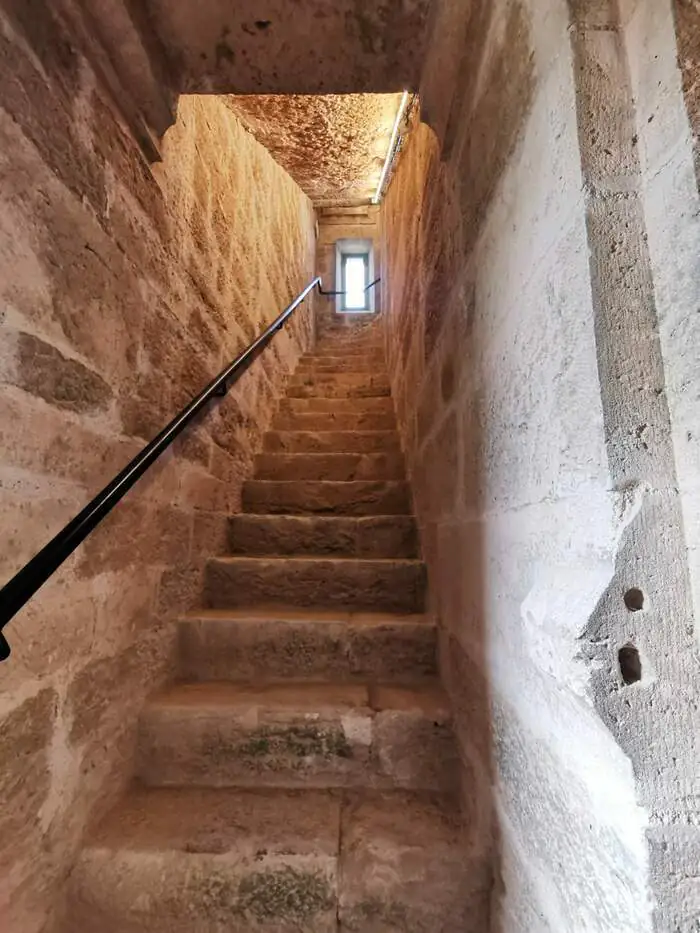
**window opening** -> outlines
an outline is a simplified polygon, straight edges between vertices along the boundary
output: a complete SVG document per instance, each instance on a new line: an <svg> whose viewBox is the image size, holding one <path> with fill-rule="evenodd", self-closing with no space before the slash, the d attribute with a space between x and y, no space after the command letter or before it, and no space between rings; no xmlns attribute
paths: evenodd
<svg viewBox="0 0 700 933"><path fill-rule="evenodd" d="M375 287L370 287L374 280L374 268L373 245L372 240L348 239L336 240L336 274L335 279L336 301L336 313L373 313L375 309Z"/></svg>
<svg viewBox="0 0 700 933"><path fill-rule="evenodd" d="M369 258L367 254L357 255L346 255L342 256L342 273L343 309L349 311L364 311L369 309L367 287L369 283Z"/></svg>

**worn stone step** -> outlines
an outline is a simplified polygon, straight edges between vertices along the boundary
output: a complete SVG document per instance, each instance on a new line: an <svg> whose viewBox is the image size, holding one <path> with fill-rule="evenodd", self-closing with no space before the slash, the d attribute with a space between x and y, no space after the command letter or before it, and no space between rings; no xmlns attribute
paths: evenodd
<svg viewBox="0 0 700 933"><path fill-rule="evenodd" d="M407 482L394 480L326 481L308 481L250 480L245 482L242 492L243 511L258 514L324 514L347 515L412 515L410 491Z"/></svg>
<svg viewBox="0 0 700 933"><path fill-rule="evenodd" d="M263 453L255 456L255 478L261 480L325 480L336 481L381 480L402 480L405 474L403 455L395 452L389 454L327 453L292 454L282 453Z"/></svg>
<svg viewBox="0 0 700 933"><path fill-rule="evenodd" d="M474 862L467 857L457 808L451 796L405 792L346 791L341 813L338 930L356 933L487 933L483 918L491 887L489 862L485 858L483 876L475 884L484 891L481 904L475 895Z"/></svg>
<svg viewBox="0 0 700 933"><path fill-rule="evenodd" d="M457 762L448 701L437 683L411 686L300 683L245 685L212 682L177 685L150 701L140 719L138 751L138 777L148 785L319 787L378 787L456 792Z"/></svg>
<svg viewBox="0 0 700 933"><path fill-rule="evenodd" d="M381 397L367 396L352 398L334 398L322 396L310 396L308 397L289 397L281 399L279 411L288 414L295 414L311 412L332 413L379 413L394 415L393 400L387 396Z"/></svg>
<svg viewBox="0 0 700 933"><path fill-rule="evenodd" d="M384 358L378 361L376 357L370 358L359 356L346 357L341 355L337 356L324 355L320 356L306 355L301 358L294 375L310 374L337 373L345 372L349 374L386 374Z"/></svg>
<svg viewBox="0 0 700 933"><path fill-rule="evenodd" d="M344 328L329 329L321 328L318 334L314 349L329 346L343 347L348 346L366 346L383 347L383 332L376 328Z"/></svg>
<svg viewBox="0 0 700 933"><path fill-rule="evenodd" d="M343 390L360 392L364 394L385 395L390 394L390 386L386 373L324 372L307 373L298 371L291 377L288 388L290 392L304 389L319 395L329 392Z"/></svg>
<svg viewBox="0 0 700 933"><path fill-rule="evenodd" d="M316 412L290 413L281 411L276 414L273 423L273 430L286 431L378 431L396 429L396 420L393 412Z"/></svg>
<svg viewBox="0 0 700 933"><path fill-rule="evenodd" d="M179 668L182 679L192 681L256 681L264 679L314 679L319 680L404 682L436 675L437 638L435 625L423 616L292 609L203 610L188 615L178 620Z"/></svg>
<svg viewBox="0 0 700 933"><path fill-rule="evenodd" d="M392 395L387 381L376 380L357 383L355 380L342 380L336 376L332 379L321 381L311 376L299 379L287 386L287 398L320 398L334 400L354 400L368 398L388 398Z"/></svg>
<svg viewBox="0 0 700 933"><path fill-rule="evenodd" d="M466 858L454 798L450 795L408 791L191 788L134 788L90 835L69 880L70 930L130 933L335 933L339 930L369 933L476 933L468 872L474 868Z"/></svg>
<svg viewBox="0 0 700 933"><path fill-rule="evenodd" d="M315 791L147 788L135 788L88 839L70 879L70 930L106 933L269 933L330 933L337 929L338 846L341 800L338 793Z"/></svg>
<svg viewBox="0 0 700 933"><path fill-rule="evenodd" d="M322 608L343 608L349 610L406 613L421 613L425 605L425 568L421 561L398 559L309 557L282 557L278 558L236 556L213 558L207 562L205 573L205 605L220 609L270 604Z"/></svg>
<svg viewBox="0 0 700 933"><path fill-rule="evenodd" d="M385 360L385 355L383 347L377 344L371 345L340 345L337 341L315 345L312 356L316 359L343 357L347 359L355 357L364 357L375 361L384 364Z"/></svg>
<svg viewBox="0 0 700 933"><path fill-rule="evenodd" d="M411 516L368 516L356 517L268 515L241 514L230 517L229 545L234 553L253 555L331 555L352 557L413 558L418 557L418 537L415 519Z"/></svg>
<svg viewBox="0 0 700 933"><path fill-rule="evenodd" d="M370 453L391 453L400 451L399 437L395 430L383 431L326 431L322 432L298 431L270 431L265 434L263 440L263 450L269 452L306 453L340 453L347 452Z"/></svg>
<svg viewBox="0 0 700 933"><path fill-rule="evenodd" d="M336 345L355 344L368 344L381 346L383 342L383 331L376 327L321 327L318 332L315 347L330 344Z"/></svg>

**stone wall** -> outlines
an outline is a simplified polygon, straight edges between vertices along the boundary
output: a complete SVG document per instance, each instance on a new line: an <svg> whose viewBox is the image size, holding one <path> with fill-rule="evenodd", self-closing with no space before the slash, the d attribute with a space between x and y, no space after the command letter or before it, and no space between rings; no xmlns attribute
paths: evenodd
<svg viewBox="0 0 700 933"><path fill-rule="evenodd" d="M372 241L374 253L374 278L383 277L382 242L380 232L380 209L372 204L365 206L335 207L320 208L318 212L318 220L319 224L316 257L317 274L322 277L323 287L326 291L340 289L341 283L336 281L336 242L340 239L363 239ZM317 298L317 319L320 329L327 325L335 318L336 297L331 296ZM375 285L375 313L379 313L382 307L381 300L382 290ZM357 320L357 316L342 316L341 320Z"/></svg>
<svg viewBox="0 0 700 933"><path fill-rule="evenodd" d="M4 538L0 559L0 579L7 580L103 486L215 373L251 340L314 275L314 215L308 199L216 98L181 99L178 120L163 142L164 163L151 171L59 12L63 6L5 1L0 18L0 55L3 83L0 98L0 517ZM137 486L5 631L14 652L0 670L0 927L4 933L35 933L46 929L87 820L108 804L130 774L134 719L145 697L169 674L173 615L198 597L201 559L224 545L225 516L239 507L241 485L288 373L311 338L311 311L302 311L222 403L218 403Z"/></svg>
<svg viewBox="0 0 700 933"><path fill-rule="evenodd" d="M432 607L442 628L442 672L456 711L463 766L466 856L474 866L475 929L485 929L490 865L495 865L490 925L501 933L691 929L672 911L684 884L682 840L693 842L677 794L689 789L688 752L692 749L694 657L681 517L673 486L673 456L638 191L640 179L622 35L606 4L502 0L464 5L440 3L423 88L423 112L434 128L415 126L382 210L387 289L383 296L389 365L429 571ZM674 818L685 826L677 835L665 829ZM675 701L669 696L674 684L684 684ZM663 809L663 794L671 793L673 805ZM653 919L652 895L661 905Z"/></svg>
<svg viewBox="0 0 700 933"><path fill-rule="evenodd" d="M640 800L647 802L652 813L650 835L653 881L658 903L658 930L694 930L700 923L700 884L695 867L700 854L700 805L697 791L700 724L697 711L700 688L697 621L700 604L700 342L700 215L698 143L700 119L698 75L700 40L700 10L694 0L622 0L620 31L629 64L628 92L637 106L633 130L637 160L638 214L642 214L647 270L656 322L649 348L657 356L656 371L663 367L663 420L660 426L644 415L646 447L671 463L664 483L659 482L660 468L648 480L651 491L634 555L639 573L648 564L650 610L639 633L657 682L642 710L634 710L644 729L638 729L637 744L654 742L663 734L663 764L647 755L637 767ZM654 516L648 510L665 491ZM649 371L650 352L641 357ZM636 347L627 350L632 359L639 355Z"/></svg>

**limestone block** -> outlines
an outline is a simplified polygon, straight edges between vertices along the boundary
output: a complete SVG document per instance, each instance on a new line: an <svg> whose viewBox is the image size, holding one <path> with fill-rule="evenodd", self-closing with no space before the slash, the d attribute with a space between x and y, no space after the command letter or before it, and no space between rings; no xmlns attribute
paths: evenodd
<svg viewBox="0 0 700 933"><path fill-rule="evenodd" d="M266 433L263 443L264 450L270 452L305 453L324 453L352 452L371 453L398 451L399 443L395 431L387 430L352 430L308 431L275 430Z"/></svg>
<svg viewBox="0 0 700 933"><path fill-rule="evenodd" d="M396 422L393 411L385 413L362 412L340 413L331 412L323 413L312 412L288 414L281 412L277 414L273 422L273 429L280 431L299 431L303 432L314 431L383 431L395 429Z"/></svg>
<svg viewBox="0 0 700 933"><path fill-rule="evenodd" d="M406 613L423 612L425 597L425 572L421 562L410 560L294 557L280 558L228 557L210 560L206 568L205 601L208 606L219 609L260 604L323 608L341 607L349 610Z"/></svg>
<svg viewBox="0 0 700 933"><path fill-rule="evenodd" d="M269 933L302 929L315 933L332 933L336 928L337 848L340 802L332 793L316 792L303 795L287 792L176 789L136 792L96 830L77 863L71 886L71 915L74 923L111 930L139 929L155 933L166 922L170 930L186 932L204 921L211 930L225 930L236 917L246 930Z"/></svg>
<svg viewBox="0 0 700 933"><path fill-rule="evenodd" d="M459 829L447 805L438 798L397 795L364 795L352 800L342 815L340 917L343 928L364 933L431 933L436 930L452 933L478 930L470 914L471 907L464 895L464 859L459 844ZM431 858L424 857L429 849Z"/></svg>
<svg viewBox="0 0 700 933"><path fill-rule="evenodd" d="M405 482L400 480L354 480L342 481L320 480L256 480L247 481L243 490L243 507L245 511L260 514L280 513L285 514L387 515L406 515L411 513L410 493Z"/></svg>
<svg viewBox="0 0 700 933"><path fill-rule="evenodd" d="M255 515L242 514L231 518L229 536L232 549L235 553L253 555L336 555L340 556L413 558L417 556L417 532L414 518L406 516L333 517L329 516Z"/></svg>
<svg viewBox="0 0 700 933"><path fill-rule="evenodd" d="M300 611L226 610L193 613L179 621L180 673L183 678L199 681L212 680L257 680L263 678L353 679L372 678L397 682L407 677L416 678L435 675L436 667L436 628L419 615L407 617L338 612Z"/></svg>
<svg viewBox="0 0 700 933"><path fill-rule="evenodd" d="M191 684L176 687L152 700L141 718L139 746L139 777L149 784L227 786L401 787L414 790L454 791L458 769L446 700L434 685L397 688L319 684L298 682L254 687L235 684Z"/></svg>
<svg viewBox="0 0 700 933"><path fill-rule="evenodd" d="M391 480L400 480L404 477L403 460L400 455L382 454L327 454L289 455L265 453L257 456L255 462L255 474L258 479L292 481L297 480L358 481Z"/></svg>

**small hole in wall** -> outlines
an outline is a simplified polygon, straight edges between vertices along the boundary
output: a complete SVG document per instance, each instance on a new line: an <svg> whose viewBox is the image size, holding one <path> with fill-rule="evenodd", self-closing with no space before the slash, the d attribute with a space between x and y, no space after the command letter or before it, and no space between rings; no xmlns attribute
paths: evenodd
<svg viewBox="0 0 700 933"><path fill-rule="evenodd" d="M623 597L625 605L629 611L636 612L642 610L644 607L644 593L638 588L633 587L627 590Z"/></svg>
<svg viewBox="0 0 700 933"><path fill-rule="evenodd" d="M256 28L261 31L268 29L271 24L271 20L256 20L255 23Z"/></svg>
<svg viewBox="0 0 700 933"><path fill-rule="evenodd" d="M644 608L644 593L634 585L625 594L622 598L624 599L625 603L630 612L638 612Z"/></svg>
<svg viewBox="0 0 700 933"><path fill-rule="evenodd" d="M618 656L619 667L623 682L627 685L639 682L642 676L642 668L640 656L636 647L629 643L619 649Z"/></svg>

